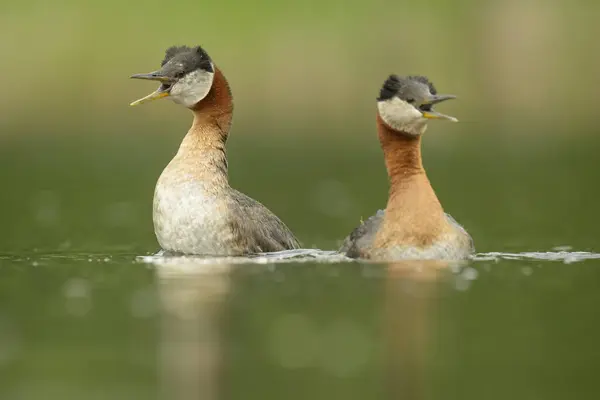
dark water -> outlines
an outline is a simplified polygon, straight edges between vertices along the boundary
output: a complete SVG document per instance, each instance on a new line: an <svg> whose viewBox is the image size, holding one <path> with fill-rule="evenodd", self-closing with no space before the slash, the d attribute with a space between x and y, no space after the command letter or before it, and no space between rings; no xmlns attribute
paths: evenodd
<svg viewBox="0 0 600 400"><path fill-rule="evenodd" d="M157 175L175 150L179 138L130 136L118 132L104 136L24 139L16 138L0 147L0 177L4 183L0 213L0 399L319 399L598 399L596 376L600 362L600 321L598 317L600 262L596 257L600 228L597 201L599 194L598 139L534 138L518 142L470 135L438 142L425 140L425 163L434 187L447 210L470 231L481 254L468 265L397 264L391 265L347 263L321 252L317 258L255 259L252 264L175 259L162 264L144 256L157 250L151 224L151 196ZM306 247L330 250L363 218L385 204L387 187L380 151L373 139L299 140L300 136L260 139L249 135L232 141L229 152L232 184L268 205L296 232Z"/></svg>
<svg viewBox="0 0 600 400"><path fill-rule="evenodd" d="M155 263L128 255L43 255L0 260L0 399L304 399L308 398L391 399L565 399L595 399L598 394L596 372L600 362L597 340L600 334L600 324L595 306L599 301L600 261L587 259L599 255L556 253L543 255L513 256L480 255L476 261L462 265L419 263L376 264L292 262L242 264L175 259Z"/></svg>

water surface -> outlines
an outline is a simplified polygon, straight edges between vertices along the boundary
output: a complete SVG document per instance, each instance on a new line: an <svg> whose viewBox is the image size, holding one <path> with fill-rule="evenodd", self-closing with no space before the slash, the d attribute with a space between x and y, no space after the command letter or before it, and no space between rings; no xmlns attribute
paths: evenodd
<svg viewBox="0 0 600 400"><path fill-rule="evenodd" d="M599 254L556 251L533 254L478 254L471 263L447 265L437 263L415 262L385 264L345 262L332 252L300 251L259 257L245 261L142 257L131 254L55 254L0 257L0 398L9 399L265 399L347 398L352 399L531 399L598 398L595 370L600 364L597 340L600 328L594 305L600 301L597 286L600 276Z"/></svg>

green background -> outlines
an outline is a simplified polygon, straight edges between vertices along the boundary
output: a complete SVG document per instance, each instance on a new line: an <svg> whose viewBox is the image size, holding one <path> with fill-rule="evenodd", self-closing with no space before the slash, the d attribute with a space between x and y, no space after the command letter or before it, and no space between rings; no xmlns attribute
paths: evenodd
<svg viewBox="0 0 600 400"><path fill-rule="evenodd" d="M265 204L286 222L307 248L333 250L358 223L386 204L387 180L375 128L375 97L388 74L427 74L440 92L458 95L458 99L439 106L439 111L458 117L458 124L433 121L423 139L424 165L443 205L473 236L478 252L598 250L599 141L597 112L600 60L596 42L600 3L589 1L298 1L56 2L4 0L0 5L1 90L0 109L0 399L185 399L354 398L395 399L596 398L597 337L600 329L594 312L599 264L509 260L475 262L465 271L443 271L423 284L420 278L393 275L388 266L289 264L272 267L240 266L219 273L199 267L164 278L161 268L134 262L135 257L158 250L150 218L154 184L192 122L190 112L164 99L132 109L127 104L155 89L152 83L129 80L129 75L156 70L168 45L202 45L229 79L235 100L234 122L228 146L231 185ZM462 275L472 278L471 285L456 282Z"/></svg>

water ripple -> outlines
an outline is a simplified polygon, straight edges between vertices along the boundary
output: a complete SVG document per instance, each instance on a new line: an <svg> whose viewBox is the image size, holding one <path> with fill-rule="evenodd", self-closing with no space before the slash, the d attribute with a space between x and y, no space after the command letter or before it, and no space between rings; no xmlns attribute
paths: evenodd
<svg viewBox="0 0 600 400"><path fill-rule="evenodd" d="M552 261L561 261L567 264L584 261L587 260L600 259L600 253L586 252L577 251L575 252L560 251L556 252L532 252L510 253L499 252L479 253L472 257L472 261L489 261L512 260L529 260Z"/></svg>
<svg viewBox="0 0 600 400"><path fill-rule="evenodd" d="M199 265L214 264L264 264L297 263L347 263L351 262L372 263L381 263L381 261L373 262L366 260L356 260L348 257L336 251L327 251L316 249L297 249L239 257L213 257L191 256L166 256L159 253L153 255L136 257L138 261L154 264L171 264L183 261ZM522 252L518 253L500 252L477 253L470 258L472 262L490 261L507 261L514 260L525 261L529 260L550 261L558 261L568 264L587 260L600 259L600 253L574 251L557 251L553 252Z"/></svg>
<svg viewBox="0 0 600 400"><path fill-rule="evenodd" d="M155 255L137 257L138 260L145 263L160 264L172 264L180 261L193 262L198 265L205 264L255 264L288 263L305 263L309 262L316 263L330 263L351 262L356 261L336 251L327 251L316 249L297 249L293 250L289 250L245 256L217 257L187 256L165 256L160 252Z"/></svg>
<svg viewBox="0 0 600 400"><path fill-rule="evenodd" d="M386 263L381 261L357 260L348 257L336 251L329 251L317 249L295 249L269 253L264 253L239 257L176 256L164 255L160 252L152 255L116 254L105 254L68 253L62 252L58 253L30 254L19 255L15 254L0 254L0 262L4 261L28 263L35 267L62 261L82 261L92 263L115 263L127 261L158 265L165 264L173 264L178 262L193 263L197 265L220 264L271 264L294 263L313 263L326 264L349 263L376 264ZM567 264L600 259L600 253L579 251L531 251L518 253L506 252L495 252L477 253L470 258L473 263L495 261L544 261L561 262Z"/></svg>

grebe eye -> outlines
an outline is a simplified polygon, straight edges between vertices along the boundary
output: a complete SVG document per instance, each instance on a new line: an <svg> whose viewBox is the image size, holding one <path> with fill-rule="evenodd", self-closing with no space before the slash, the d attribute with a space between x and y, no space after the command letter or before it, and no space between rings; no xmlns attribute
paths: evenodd
<svg viewBox="0 0 600 400"><path fill-rule="evenodd" d="M406 100L409 104L415 103L413 102L416 101L412 98L410 98Z"/></svg>

